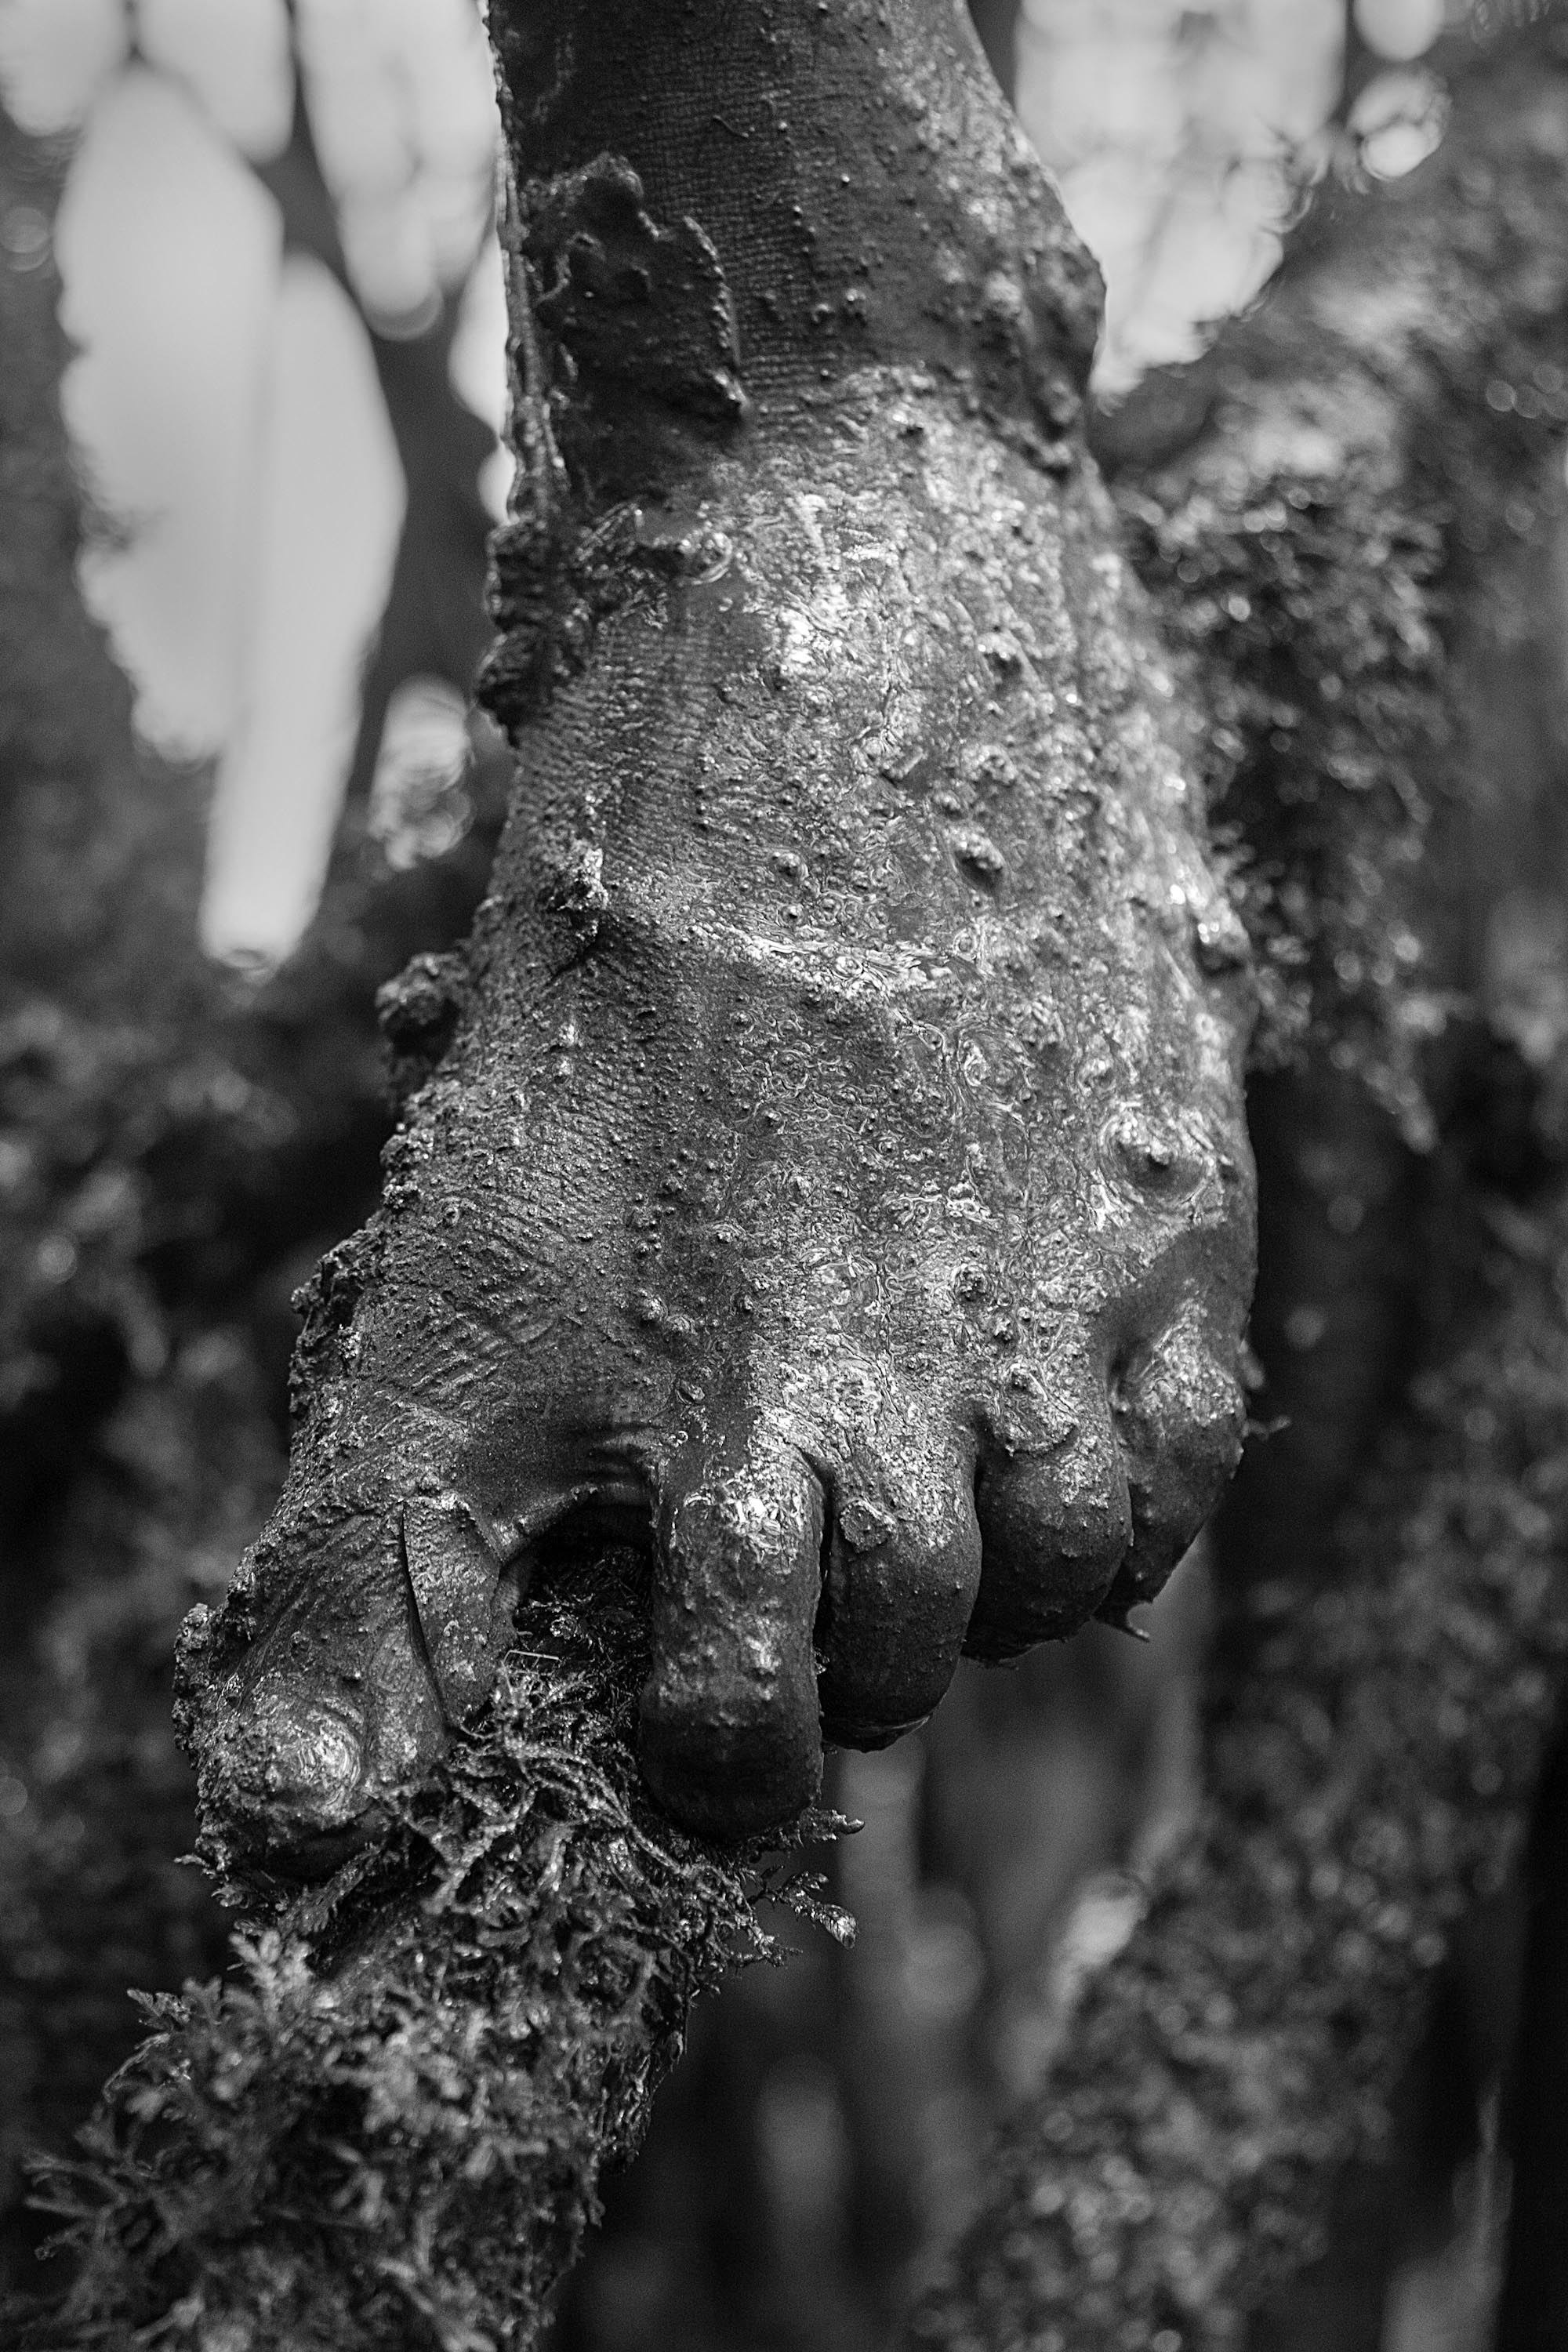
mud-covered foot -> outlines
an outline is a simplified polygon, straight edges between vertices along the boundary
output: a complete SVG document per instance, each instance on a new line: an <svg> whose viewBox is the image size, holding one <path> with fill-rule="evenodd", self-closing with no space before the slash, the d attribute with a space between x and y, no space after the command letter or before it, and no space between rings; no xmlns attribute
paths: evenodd
<svg viewBox="0 0 1568 2352"><path fill-rule="evenodd" d="M391 1008L395 1045L430 1064L389 1153L383 1210L323 1265L300 1341L300 1409L287 1495L189 1671L209 1816L230 1835L307 1864L331 1859L482 1700L540 1541L565 1520L642 1536L656 1562L639 1752L651 1789L680 1821L720 1836L765 1829L814 1798L823 1740L879 1745L930 1713L963 1651L996 1659L1152 1596L1211 1507L1239 1452L1237 1356L1252 1272L1253 1197L1239 1076L1251 1006L1244 937L1205 857L1177 701L1114 549L1108 507L1075 438L1093 289L1045 183L963 54L946 6L812 11L814 48L731 31L700 66L727 106L806 124L785 160L745 145L758 185L697 199L719 168L685 118L648 129L707 12L603 0L626 39L626 121L599 119L562 52L510 127L539 174L512 225L523 490L497 559L504 635L491 695L518 734L521 774L491 894L461 961L411 973ZM849 216L835 142L864 116L886 134ZM492 10L513 83L539 67L528 25L572 13ZM809 131L824 87L839 113Z"/></svg>

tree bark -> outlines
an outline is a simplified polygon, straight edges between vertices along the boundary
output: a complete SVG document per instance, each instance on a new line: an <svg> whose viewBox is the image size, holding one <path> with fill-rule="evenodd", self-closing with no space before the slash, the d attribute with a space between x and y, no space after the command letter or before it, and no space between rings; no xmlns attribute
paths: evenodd
<svg viewBox="0 0 1568 2352"><path fill-rule="evenodd" d="M153 2006L154 2032L111 2086L78 2162L53 2168L53 2204L69 2221L78 2261L66 2300L12 2340L60 2352L155 2326L163 2341L197 2352L230 2332L258 2352L354 2352L354 2347L527 2347L540 2340L554 2288L595 2213L598 2168L627 2155L641 2136L652 2094L679 2050L689 2002L734 1964L773 1955L751 1905L769 1881L757 1855L707 1853L657 1816L640 1788L628 1740L647 1633L637 1561L607 1557L590 1570L577 1553L541 1577L484 1726L453 1753L440 1788L416 1795L377 1849L243 1937L234 1977Z"/></svg>

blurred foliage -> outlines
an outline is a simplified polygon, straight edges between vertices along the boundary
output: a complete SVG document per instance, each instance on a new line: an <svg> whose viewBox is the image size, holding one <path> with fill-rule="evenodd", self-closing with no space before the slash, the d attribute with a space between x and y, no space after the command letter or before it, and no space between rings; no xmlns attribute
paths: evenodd
<svg viewBox="0 0 1568 2352"><path fill-rule="evenodd" d="M1260 291L1279 257L1282 237L1325 164L1333 129L1366 84L1421 57L1445 28L1468 12L1462 0L1024 0L1017 37L1016 102L1026 130L1058 177L1068 211L1107 275L1107 328L1098 369L1102 394L1119 397L1150 367L1194 358L1219 320L1245 308Z"/></svg>
<svg viewBox="0 0 1568 2352"><path fill-rule="evenodd" d="M68 409L111 528L89 546L83 583L137 682L140 723L165 746L217 759L204 922L210 943L278 961L301 932L331 856L335 825L362 825L382 754L406 769L405 685L420 684L415 734L441 726L440 765L462 759L468 686L488 634L481 593L502 390L499 278L490 224L496 132L488 48L471 0L8 0L0 13L0 84L26 130L73 144L59 220L69 325L83 348L68 376Z"/></svg>

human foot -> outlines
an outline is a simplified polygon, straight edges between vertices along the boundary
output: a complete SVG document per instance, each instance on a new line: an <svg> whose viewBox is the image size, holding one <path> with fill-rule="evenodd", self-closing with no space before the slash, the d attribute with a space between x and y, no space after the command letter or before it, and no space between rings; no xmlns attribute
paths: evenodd
<svg viewBox="0 0 1568 2352"><path fill-rule="evenodd" d="M300 1344L301 1408L286 1496L219 1619L195 1632L189 1671L208 1809L241 1838L327 1857L482 1698L533 1551L562 1520L646 1532L654 1550L652 1665L640 1706L643 1770L668 1809L704 1832L743 1834L788 1818L816 1793L822 1738L873 1746L929 1714L963 1649L998 1658L1152 1596L1208 1512L1240 1449L1237 1356L1252 1272L1253 1200L1239 1078L1251 1008L1244 937L1205 856L1175 692L1152 647L1072 420L1086 356L1071 244L1054 201L924 0L893 28L850 4L803 47L723 58L742 105L772 72L805 119L819 88L930 89L973 152L980 195L935 185L897 303L876 272L832 271L837 176L790 157L792 202L817 205L816 304L796 318L760 264L733 286L719 246L680 209L680 157L609 163L558 88L511 237L519 334L521 514L497 551L503 636L491 693L516 730L522 770L491 893L463 959L405 982L394 1009L395 1042L434 1061L389 1151L383 1211L323 1265ZM699 39L702 9L626 11L627 42ZM964 293L921 360L910 327L962 268ZM515 71L541 12L498 10L502 59ZM907 142L910 174L933 169L931 110ZM774 220L764 187L735 216Z"/></svg>

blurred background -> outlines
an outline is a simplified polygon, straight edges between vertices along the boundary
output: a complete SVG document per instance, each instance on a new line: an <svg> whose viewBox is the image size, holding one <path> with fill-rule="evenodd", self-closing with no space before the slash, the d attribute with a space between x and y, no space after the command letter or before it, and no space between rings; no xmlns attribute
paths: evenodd
<svg viewBox="0 0 1568 2352"><path fill-rule="evenodd" d="M68 421L93 511L81 585L133 686L138 729L171 765L211 775L201 927L208 950L260 983L300 941L343 845L370 838L394 869L440 859L482 818L500 752L468 693L483 642L484 537L506 498L504 306L493 224L497 130L488 51L475 0L0 0L0 94L23 128L60 147L66 189L55 217L16 203L0 224L12 268L58 265L73 356L64 384ZM1005 1675L965 1671L932 1727L880 1757L837 1759L831 1801L865 1825L826 1864L861 1935L848 1954L822 1936L786 1971L753 1972L701 2017L642 2160L608 2191L609 2222L559 2324L573 2352L773 2347L870 2352L928 2249L963 2219L984 2134L1070 2029L1073 1986L1131 1932L1145 1870L1194 1805L1195 1679L1205 1614L1203 1561L1181 1571L1144 1650L1100 1629ZM1410 171L1443 135L1444 94L1421 60L1459 7L1410 0L973 0L981 37L1109 282L1098 393L1112 404L1151 366L1195 355L1214 324L1257 297L1315 179L1348 147L1373 177ZM1339 2352L1479 2352L1498 2220L1484 2115L1478 2147L1408 2223L1389 2288L1333 2315L1282 2318L1268 2344Z"/></svg>
<svg viewBox="0 0 1568 2352"><path fill-rule="evenodd" d="M100 519L83 583L136 688L139 726L168 755L216 763L203 913L214 951L275 965L300 937L319 894L345 793L363 797L375 830L412 856L441 844L443 787L467 757L466 689L475 651L475 551L504 501L504 302L491 217L497 130L488 52L475 0L0 0L0 89L23 128L75 143L54 236L76 359L67 381L68 418ZM1349 116L1375 171L1410 169L1441 128L1418 60L1444 27L1445 0L975 0L984 37L1109 285L1100 386L1112 399L1150 365L1193 356L1209 323L1248 302L1272 269L1279 236ZM45 258L49 226L11 215L12 259Z"/></svg>

